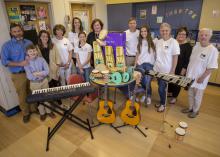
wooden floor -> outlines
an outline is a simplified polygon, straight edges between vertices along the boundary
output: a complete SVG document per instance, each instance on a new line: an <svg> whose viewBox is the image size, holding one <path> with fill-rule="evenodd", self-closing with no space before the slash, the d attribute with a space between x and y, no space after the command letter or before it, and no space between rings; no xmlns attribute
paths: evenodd
<svg viewBox="0 0 220 157"><path fill-rule="evenodd" d="M89 133L68 121L62 126L56 135L52 138L49 152L45 152L46 136L48 126L52 126L60 119L59 115L54 121L49 118L44 122L39 121L39 115L33 115L30 122L27 124L22 123L22 117L21 113L9 118L0 113L0 157L40 157L38 156L47 157L124 157L189 157L220 157L220 87L209 86L206 90L199 116L194 119L190 119L184 114L180 113L180 109L187 106L187 92L182 90L176 105L168 105L166 120L175 127L172 128L165 124L165 133L161 133L160 131L162 123L163 114L155 112L154 104L158 102L157 86L155 82L153 84L153 102L151 106L147 108L142 105L141 110L142 120L139 127L147 134L147 139L135 129L130 127L125 127L120 129L123 134L119 134L114 130L106 125L101 126L93 129L95 139L91 140ZM177 126L179 121L186 121L189 126L188 130L183 142L177 142L174 137L174 131ZM88 106L84 105L80 105L76 110L75 113L83 118L87 118ZM118 115L122 108L121 104L125 101L122 95L118 91L117 98L118 103L115 107ZM93 104L92 108L94 116L96 111L97 101ZM122 123L118 117L115 125Z"/></svg>

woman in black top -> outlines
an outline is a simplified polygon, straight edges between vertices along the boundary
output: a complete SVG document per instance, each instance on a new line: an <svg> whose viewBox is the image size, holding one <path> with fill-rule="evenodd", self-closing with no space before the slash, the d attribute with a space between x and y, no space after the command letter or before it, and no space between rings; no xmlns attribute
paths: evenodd
<svg viewBox="0 0 220 157"><path fill-rule="evenodd" d="M103 23L100 19L94 19L92 22L91 26L92 32L89 33L87 37L87 41L85 41L93 47L93 42L96 41L97 38L98 40L99 34L103 28L104 24ZM91 59L90 63L93 68L94 66L94 62L93 51L91 55Z"/></svg>
<svg viewBox="0 0 220 157"><path fill-rule="evenodd" d="M192 46L187 42L187 38L189 33L186 27L182 27L177 30L177 36L176 38L179 44L180 48L180 55L178 56L178 60L175 72L176 75L180 75L185 76L187 67L188 65L192 50ZM170 101L170 104L174 104L176 103L176 99L180 93L181 87L178 86L173 84L169 84L168 88L168 92L172 94L172 97Z"/></svg>

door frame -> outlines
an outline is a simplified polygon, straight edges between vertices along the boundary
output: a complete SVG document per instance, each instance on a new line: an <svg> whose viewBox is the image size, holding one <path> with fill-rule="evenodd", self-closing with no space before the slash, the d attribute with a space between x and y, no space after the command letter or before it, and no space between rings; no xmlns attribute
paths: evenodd
<svg viewBox="0 0 220 157"><path fill-rule="evenodd" d="M83 4L87 5L91 5L92 7L92 19L91 20L95 19L93 18L96 17L96 13L95 15L96 11L95 13L96 6L95 1L93 2L86 2L76 1L72 1L70 0L69 3L70 17L71 21L70 19L70 23L72 23L73 14L72 11L72 5L76 4L80 4L83 5ZM90 31L91 29L89 25ZM89 33L88 31L87 33Z"/></svg>

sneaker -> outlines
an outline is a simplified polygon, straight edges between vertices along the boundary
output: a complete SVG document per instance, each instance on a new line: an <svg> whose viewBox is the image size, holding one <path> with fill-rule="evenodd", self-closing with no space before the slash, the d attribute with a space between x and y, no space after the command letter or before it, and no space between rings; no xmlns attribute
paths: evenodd
<svg viewBox="0 0 220 157"><path fill-rule="evenodd" d="M189 113L194 111L187 108L184 109L182 109L181 112L184 113Z"/></svg>
<svg viewBox="0 0 220 157"><path fill-rule="evenodd" d="M129 100L130 98L131 102L133 100L133 96L130 96Z"/></svg>
<svg viewBox="0 0 220 157"><path fill-rule="evenodd" d="M24 123L28 123L30 120L30 114L23 116L23 121Z"/></svg>
<svg viewBox="0 0 220 157"><path fill-rule="evenodd" d="M198 112L190 112L188 115L189 118L196 118L196 117L198 114Z"/></svg>
<svg viewBox="0 0 220 157"><path fill-rule="evenodd" d="M134 101L139 102L140 101L139 98L136 97L136 100Z"/></svg>
<svg viewBox="0 0 220 157"><path fill-rule="evenodd" d="M140 102L143 103L144 103L146 96L144 95L140 98Z"/></svg>
<svg viewBox="0 0 220 157"><path fill-rule="evenodd" d="M158 108L162 105L160 104L155 104L155 107Z"/></svg>
<svg viewBox="0 0 220 157"><path fill-rule="evenodd" d="M157 112L164 112L165 108L165 106L164 105L160 105L160 106L157 110Z"/></svg>
<svg viewBox="0 0 220 157"><path fill-rule="evenodd" d="M40 119L41 121L45 121L46 117L46 114L42 115L40 115Z"/></svg>
<svg viewBox="0 0 220 157"><path fill-rule="evenodd" d="M176 98L171 98L170 102L168 103L172 104L175 104L177 100Z"/></svg>
<svg viewBox="0 0 220 157"><path fill-rule="evenodd" d="M52 118L52 119L56 118L56 115L52 112L47 114L49 115L48 116Z"/></svg>
<svg viewBox="0 0 220 157"><path fill-rule="evenodd" d="M150 105L151 103L151 98L149 97L147 97L147 105Z"/></svg>

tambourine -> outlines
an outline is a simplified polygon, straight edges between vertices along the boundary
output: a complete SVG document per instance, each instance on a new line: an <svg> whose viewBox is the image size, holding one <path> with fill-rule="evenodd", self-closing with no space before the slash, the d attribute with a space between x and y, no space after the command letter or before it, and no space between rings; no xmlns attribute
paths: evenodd
<svg viewBox="0 0 220 157"><path fill-rule="evenodd" d="M116 84L120 84L122 81L122 75L118 72L114 72L114 73L110 75L110 82L112 82Z"/></svg>
<svg viewBox="0 0 220 157"><path fill-rule="evenodd" d="M129 73L125 72L122 74L122 81L125 83L129 81L130 77Z"/></svg>

